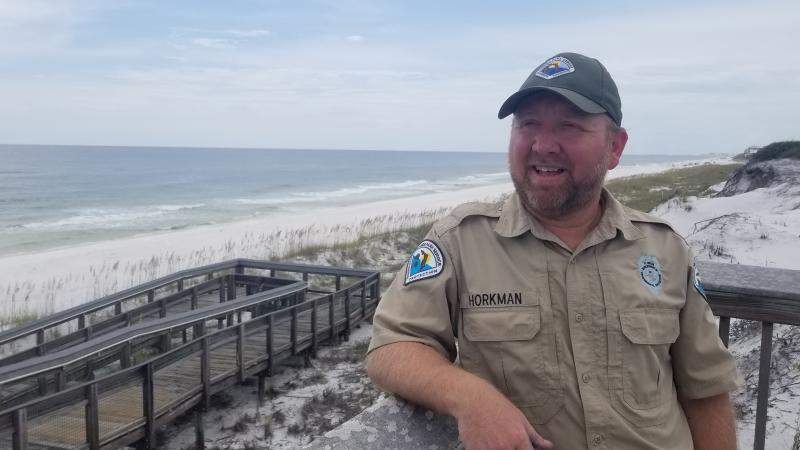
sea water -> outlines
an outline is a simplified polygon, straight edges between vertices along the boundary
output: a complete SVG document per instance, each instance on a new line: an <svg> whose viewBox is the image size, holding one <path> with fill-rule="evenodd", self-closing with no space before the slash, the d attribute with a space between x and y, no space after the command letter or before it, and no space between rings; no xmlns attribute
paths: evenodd
<svg viewBox="0 0 800 450"><path fill-rule="evenodd" d="M414 197L478 186L508 182L506 155L502 153L258 149L0 145L0 255L16 254L142 234L312 210L316 208L342 206L403 197ZM622 165L632 165L684 161L692 158L685 156L624 155Z"/></svg>

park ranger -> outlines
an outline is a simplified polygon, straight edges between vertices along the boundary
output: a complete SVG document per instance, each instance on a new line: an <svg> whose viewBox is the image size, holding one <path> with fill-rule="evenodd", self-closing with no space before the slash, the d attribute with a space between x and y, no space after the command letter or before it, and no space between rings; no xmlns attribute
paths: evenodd
<svg viewBox="0 0 800 450"><path fill-rule="evenodd" d="M377 308L367 367L373 382L407 399L457 418L461 441L467 449L675 449L736 449L735 426L728 392L741 382L732 357L720 340L687 244L665 221L623 206L602 186L607 171L616 167L627 141L617 87L605 67L595 59L573 53L562 53L544 61L500 108L500 119L513 114L508 154L510 174L516 191L502 203L463 205L435 224L406 264Z"/></svg>

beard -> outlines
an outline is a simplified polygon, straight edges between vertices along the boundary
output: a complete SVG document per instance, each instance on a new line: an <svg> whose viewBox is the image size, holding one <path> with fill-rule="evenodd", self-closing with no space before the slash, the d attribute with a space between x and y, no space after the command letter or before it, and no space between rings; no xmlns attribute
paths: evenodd
<svg viewBox="0 0 800 450"><path fill-rule="evenodd" d="M594 167L589 176L580 181L576 181L568 171L568 181L560 187L539 188L533 185L528 178L528 172L534 169L525 167L524 171L519 175L510 170L513 183L523 205L528 211L535 215L539 215L551 219L559 219L585 208L592 202L598 200L603 187L610 157L607 155Z"/></svg>

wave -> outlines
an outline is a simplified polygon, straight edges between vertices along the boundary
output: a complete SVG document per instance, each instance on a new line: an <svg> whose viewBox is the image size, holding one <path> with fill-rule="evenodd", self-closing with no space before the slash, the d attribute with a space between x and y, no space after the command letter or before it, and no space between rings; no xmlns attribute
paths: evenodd
<svg viewBox="0 0 800 450"><path fill-rule="evenodd" d="M283 197L243 198L235 199L235 203L246 205L278 205L322 201L360 195L378 191L384 191L398 189L412 189L416 186L422 186L430 184L427 180L409 180L401 182L358 185L354 187L342 188L332 191L319 191L290 193Z"/></svg>
<svg viewBox="0 0 800 450"><path fill-rule="evenodd" d="M25 229L45 231L50 230L70 230L90 228L94 229L101 228L109 229L118 228L127 228L138 225L153 219L164 218L179 211L205 207L204 203L197 204L177 205L168 204L149 207L142 207L129 209L117 208L102 209L98 208L80 210L76 215L55 220L29 223L18 226Z"/></svg>
<svg viewBox="0 0 800 450"><path fill-rule="evenodd" d="M255 205L264 206L287 205L299 203L312 203L358 196L367 197L384 197L388 195L393 196L408 194L414 195L427 192L443 192L469 185L478 185L498 182L508 177L506 172L463 176L458 178L433 181L425 180L409 180L398 182L367 184L363 184L330 191L320 191L288 193L282 196L276 196L253 198L238 198L233 201L241 205Z"/></svg>

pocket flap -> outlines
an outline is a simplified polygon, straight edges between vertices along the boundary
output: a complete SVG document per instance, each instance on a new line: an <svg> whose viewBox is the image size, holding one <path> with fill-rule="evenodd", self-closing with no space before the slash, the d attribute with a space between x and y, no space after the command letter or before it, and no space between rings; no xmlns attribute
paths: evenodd
<svg viewBox="0 0 800 450"><path fill-rule="evenodd" d="M634 308L620 311L620 320L623 334L633 343L650 345L674 343L678 336L680 331L679 316L679 310L669 309L639 308Z"/></svg>
<svg viewBox="0 0 800 450"><path fill-rule="evenodd" d="M471 341L511 341L530 340L537 334L540 328L540 306L523 306L525 307L501 308L486 309L482 308L462 308L463 316L465 337Z"/></svg>

